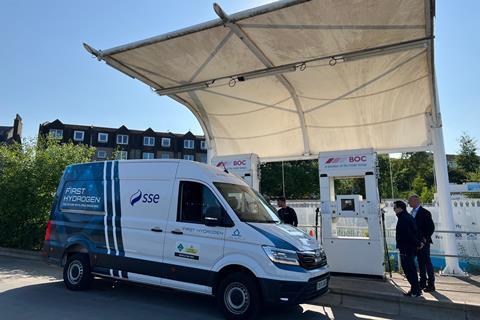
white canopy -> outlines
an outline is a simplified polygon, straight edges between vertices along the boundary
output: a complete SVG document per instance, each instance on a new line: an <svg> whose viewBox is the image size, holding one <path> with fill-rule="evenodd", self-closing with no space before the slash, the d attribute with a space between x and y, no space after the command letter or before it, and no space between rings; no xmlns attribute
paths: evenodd
<svg viewBox="0 0 480 320"><path fill-rule="evenodd" d="M373 147L378 152L395 152L433 149L437 189L444 226L447 230L455 230L451 203L442 129L433 64L433 32L434 0L284 0L229 16L217 5L213 5L219 19L178 31L104 51L96 50L85 44L87 50L113 67L145 83L162 95L168 95L188 107L198 119L208 139L210 156L255 153L264 161L310 158L316 158L319 152ZM459 268L454 233L445 235L448 255L443 273L457 275L464 272Z"/></svg>
<svg viewBox="0 0 480 320"><path fill-rule="evenodd" d="M103 51L96 50L85 44L87 50L113 67L149 85L160 94L165 94L187 106L197 117L207 137L212 153L219 155L256 153L264 160L315 158L322 151L369 148L382 152L414 151L427 149L431 143L430 126L436 121L435 94L433 67L433 0L301 0L297 1L281 1L228 16L218 5L214 6L219 19L178 31Z"/></svg>

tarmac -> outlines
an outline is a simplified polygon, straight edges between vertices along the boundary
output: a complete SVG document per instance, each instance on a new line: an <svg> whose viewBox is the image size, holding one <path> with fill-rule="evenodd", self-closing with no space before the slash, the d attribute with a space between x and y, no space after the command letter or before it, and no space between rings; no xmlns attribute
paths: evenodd
<svg viewBox="0 0 480 320"><path fill-rule="evenodd" d="M387 275L385 280L356 277L332 276L330 284L330 293L311 302L315 304L335 306L352 307L368 311L375 311L391 315L404 317L409 316L424 319L434 319L438 320L449 319L480 319L480 276L458 277L436 275L436 291L431 293L423 293L423 296L417 298L407 297L402 295L411 288L403 274L393 273L391 278ZM378 303L379 299L382 303Z"/></svg>
<svg viewBox="0 0 480 320"><path fill-rule="evenodd" d="M480 319L480 276L458 277L436 275L436 291L431 293L423 293L423 296L416 298L406 297L402 294L409 290L409 285L405 277L398 273L393 273L391 278L387 273L385 279L376 279L357 277L332 275L329 287L330 293L308 302L314 305L350 308L387 314L396 317L412 317L420 319L433 319L437 320L450 319ZM38 252L12 249L0 248L0 255L33 260L45 260Z"/></svg>

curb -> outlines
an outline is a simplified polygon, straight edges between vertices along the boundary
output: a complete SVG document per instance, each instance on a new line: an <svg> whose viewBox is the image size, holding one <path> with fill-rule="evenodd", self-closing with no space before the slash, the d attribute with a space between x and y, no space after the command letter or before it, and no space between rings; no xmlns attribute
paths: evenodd
<svg viewBox="0 0 480 320"><path fill-rule="evenodd" d="M434 319L438 320L449 319L480 319L480 306L472 305L464 303L457 303L449 301L436 301L420 299L414 299L393 294L389 294L378 292L374 292L356 291L349 289L331 287L328 294L308 302L312 304L335 306L339 306L383 313L395 316L410 317L421 319Z"/></svg>
<svg viewBox="0 0 480 320"><path fill-rule="evenodd" d="M0 247L0 256L5 256L9 257L25 259L39 261L46 261L44 257L42 256L41 252L25 250L9 248Z"/></svg>

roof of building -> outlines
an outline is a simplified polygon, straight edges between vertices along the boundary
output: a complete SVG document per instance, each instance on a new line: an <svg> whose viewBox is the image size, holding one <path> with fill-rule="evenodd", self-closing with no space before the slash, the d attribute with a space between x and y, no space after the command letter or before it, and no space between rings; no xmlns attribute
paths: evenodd
<svg viewBox="0 0 480 320"><path fill-rule="evenodd" d="M168 132L163 132L155 131L149 127L145 130L128 129L124 124L120 128L103 127L91 125L90 126L86 125L68 124L63 123L58 119L54 120L56 121L50 122L45 122L40 125L43 127L53 125L55 124L67 127L78 129L88 130L88 129L92 128L99 131L103 131L111 133L120 131L127 132L134 134L139 134L150 133L152 132L158 135L168 135L176 137L183 137L186 135L192 135L197 138L204 138L204 135L195 135L189 131L184 134Z"/></svg>
<svg viewBox="0 0 480 320"><path fill-rule="evenodd" d="M13 126L0 126L0 134L13 129Z"/></svg>

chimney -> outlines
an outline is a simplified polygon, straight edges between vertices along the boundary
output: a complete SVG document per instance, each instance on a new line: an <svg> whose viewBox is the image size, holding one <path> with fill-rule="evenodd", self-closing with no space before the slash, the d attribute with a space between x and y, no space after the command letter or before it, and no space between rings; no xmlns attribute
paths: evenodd
<svg viewBox="0 0 480 320"><path fill-rule="evenodd" d="M16 113L16 117L14 120L13 135L13 139L19 143L21 143L21 138L23 126L22 118L17 114Z"/></svg>

